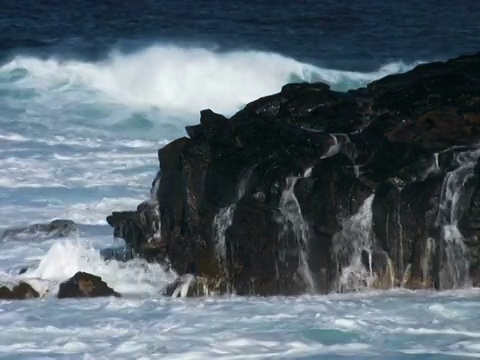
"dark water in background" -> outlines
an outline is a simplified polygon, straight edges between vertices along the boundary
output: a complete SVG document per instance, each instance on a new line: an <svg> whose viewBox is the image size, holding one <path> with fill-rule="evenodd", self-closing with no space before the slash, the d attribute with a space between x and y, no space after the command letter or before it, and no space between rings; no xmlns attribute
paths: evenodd
<svg viewBox="0 0 480 360"><path fill-rule="evenodd" d="M3 2L0 14L0 50L4 57L27 52L48 56L52 54L75 58L100 59L113 48L134 50L156 42L171 42L216 47L222 49L251 49L276 52L320 66L359 71L370 71L387 62L443 59L480 50L480 1L468 0L448 1L442 0L402 1L384 0L362 1L318 0L284 1L265 0L223 1L186 0L168 1L143 0L131 1L97 0L19 0Z"/></svg>

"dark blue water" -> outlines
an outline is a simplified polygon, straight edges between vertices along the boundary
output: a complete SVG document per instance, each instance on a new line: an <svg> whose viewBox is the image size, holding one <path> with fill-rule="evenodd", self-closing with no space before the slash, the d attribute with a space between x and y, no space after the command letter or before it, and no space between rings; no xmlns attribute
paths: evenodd
<svg viewBox="0 0 480 360"><path fill-rule="evenodd" d="M4 1L0 15L0 49L4 56L25 52L47 55L55 54L67 57L100 59L112 49L134 50L156 42L208 46L227 50L236 49L251 49L277 52L319 66L360 71L372 70L387 62L443 59L480 50L480 2L472 0L448 1L444 0L402 1L387 0L359 1L326 0L278 1L269 0L219 1L189 0L167 1L141 0L134 1L90 0L57 1L53 0Z"/></svg>

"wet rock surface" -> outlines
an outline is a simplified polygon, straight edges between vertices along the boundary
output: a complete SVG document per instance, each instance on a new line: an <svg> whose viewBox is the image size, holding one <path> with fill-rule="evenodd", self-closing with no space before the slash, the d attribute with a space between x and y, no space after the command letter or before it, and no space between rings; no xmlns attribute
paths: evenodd
<svg viewBox="0 0 480 360"><path fill-rule="evenodd" d="M63 219L57 219L47 223L38 223L23 227L13 228L7 229L0 233L0 240L16 239L25 236L39 234L51 238L62 238L67 237L78 230L77 226L74 221Z"/></svg>
<svg viewBox="0 0 480 360"><path fill-rule="evenodd" d="M8 286L0 285L0 299L5 300L22 300L34 298L38 298L40 296L38 292L34 289L29 284L24 282L20 282L20 283L10 287Z"/></svg>
<svg viewBox="0 0 480 360"><path fill-rule="evenodd" d="M254 101L229 119L209 110L201 111L200 124L187 127L188 136L173 141L158 151L160 170L152 188L152 199L140 205L136 211L116 212L107 218L117 237L123 238L134 253L151 261L168 262L179 275L189 274L215 283L218 289L243 295L298 294L308 292L354 291L364 286L382 288L401 286L412 288L456 288L480 283L480 164L480 54L440 62L420 65L408 73L388 76L360 89L342 93L331 91L327 84L288 84L280 92Z"/></svg>
<svg viewBox="0 0 480 360"><path fill-rule="evenodd" d="M60 284L57 296L59 299L66 298L81 298L104 297L112 296L116 297L120 297L121 295L108 286L100 277L84 272L77 272L75 275L66 281Z"/></svg>

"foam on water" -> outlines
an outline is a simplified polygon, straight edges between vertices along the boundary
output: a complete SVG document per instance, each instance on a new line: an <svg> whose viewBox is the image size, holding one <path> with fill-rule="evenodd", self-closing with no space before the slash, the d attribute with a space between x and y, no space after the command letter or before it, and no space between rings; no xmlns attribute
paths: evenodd
<svg viewBox="0 0 480 360"><path fill-rule="evenodd" d="M3 331L0 340L0 353L20 355L25 359L66 353L71 358L109 358L113 356L128 359L166 357L170 359L265 359L278 358L293 359L308 358L337 359L348 357L359 359L383 358L410 359L413 353L420 358L433 354L446 358L458 356L480 357L480 335L477 328L479 308L478 291L469 290L453 298L450 293L385 292L378 294L297 297L293 298L208 298L198 299L136 298L59 301L49 298L42 301L25 301L19 310L14 303L4 303L0 316ZM443 306L446 310L459 309L457 318L448 319L429 309L432 303Z"/></svg>

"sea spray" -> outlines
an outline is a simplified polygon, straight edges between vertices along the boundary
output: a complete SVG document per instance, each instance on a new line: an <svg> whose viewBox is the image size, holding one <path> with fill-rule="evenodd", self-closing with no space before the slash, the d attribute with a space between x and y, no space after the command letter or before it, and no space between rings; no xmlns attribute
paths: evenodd
<svg viewBox="0 0 480 360"><path fill-rule="evenodd" d="M69 239L54 243L45 255L41 257L40 261L37 267L28 270L18 278L39 286L38 290L42 293L48 292L54 295L59 284L80 271L91 273L99 276L117 291L123 294L138 295L158 294L163 286L175 280L176 274L172 271L166 272L159 264L148 263L142 259L136 258L125 263L114 260L104 261L98 250L92 247L82 239L73 240Z"/></svg>

